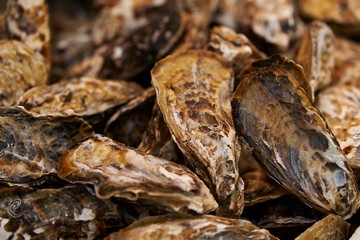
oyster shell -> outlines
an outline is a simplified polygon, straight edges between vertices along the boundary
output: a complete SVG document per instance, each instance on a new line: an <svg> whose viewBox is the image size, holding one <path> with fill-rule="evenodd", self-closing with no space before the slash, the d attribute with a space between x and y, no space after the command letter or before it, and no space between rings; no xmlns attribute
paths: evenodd
<svg viewBox="0 0 360 240"><path fill-rule="evenodd" d="M60 177L72 182L90 183L94 185L97 196L104 199L114 197L150 204L155 207L173 212L183 212L192 211L201 214L213 211L217 208L217 204L209 190L205 185L197 176L184 166L159 158L152 156L115 142L109 138L99 136L95 136L80 143L65 154L60 161L58 174Z"/></svg>
<svg viewBox="0 0 360 240"><path fill-rule="evenodd" d="M332 81L332 73L334 65L334 40L335 38L333 33L329 26L327 26L324 22L318 21L313 21L310 25L307 30L303 35L299 48L295 56L295 61L303 67L307 79L308 79L312 89L314 93L330 84Z"/></svg>
<svg viewBox="0 0 360 240"><path fill-rule="evenodd" d="M317 97L316 106L320 111L337 139L346 157L346 159L352 168L360 168L360 115L359 111L360 107L360 89L353 85L341 85L337 84L330 87L319 93Z"/></svg>
<svg viewBox="0 0 360 240"><path fill-rule="evenodd" d="M111 117L107 122L104 132L106 136L111 138L128 146L137 147L141 141L143 133L146 132L147 124L151 116L151 108L155 101L155 90L153 87L149 87L137 96L119 108Z"/></svg>
<svg viewBox="0 0 360 240"><path fill-rule="evenodd" d="M68 81L62 81L54 84L35 87L26 92L18 101L16 105L24 106L25 109L39 116L79 116L87 119L90 123L95 124L100 121L98 116L112 109L125 103L139 94L144 89L135 82L123 81L102 80L86 77L79 78Z"/></svg>
<svg viewBox="0 0 360 240"><path fill-rule="evenodd" d="M261 60L266 58L266 55L256 48L247 37L243 34L237 33L229 27L223 26L216 26L211 29L210 39L207 45L207 49L217 53L223 57L229 62L233 65L234 72L236 76L250 63L256 60Z"/></svg>
<svg viewBox="0 0 360 240"><path fill-rule="evenodd" d="M284 56L279 54L275 54L270 57L266 59L253 62L246 67L237 77L236 81L239 82L244 78L244 76L260 68L267 67L277 68L285 71L291 74L296 80L299 84L304 90L309 100L312 102L314 101L314 93L308 79L306 77L302 67L298 64Z"/></svg>
<svg viewBox="0 0 360 240"><path fill-rule="evenodd" d="M19 97L27 90L34 86L47 84L47 75L46 66L43 57L39 54L33 51L31 48L20 42L15 40L1 40L0 43L0 94L0 106L7 106L14 105Z"/></svg>
<svg viewBox="0 0 360 240"><path fill-rule="evenodd" d="M44 57L46 65L48 70L50 69L50 39L49 16L46 0L11 0L10 9L8 14L6 18L7 28L8 35L10 39L14 39L19 40L24 43L36 52L40 53Z"/></svg>
<svg viewBox="0 0 360 240"><path fill-rule="evenodd" d="M219 217L208 215L199 216L183 215L165 215L161 216L148 218L138 221L126 228L110 235L104 239L108 240L115 239L165 239L245 239L274 239L272 240L278 239L264 229L260 229L247 220L239 219L234 219Z"/></svg>
<svg viewBox="0 0 360 240"><path fill-rule="evenodd" d="M74 143L84 138L93 134L92 128L84 120L74 117L35 117L21 108L10 108L0 107L0 183L17 184L30 183L41 177L52 173L56 173L58 166L58 161L66 150Z"/></svg>
<svg viewBox="0 0 360 240"><path fill-rule="evenodd" d="M150 1L139 1L143 4L137 9L133 8L133 12L129 14L129 8L123 8L119 10L124 12L120 15L139 15L140 19L141 27L100 46L96 49L92 55L73 65L69 70L69 77L77 77L84 76L100 78L125 79L129 79L149 68L159 59L163 57L174 45L182 33L185 25L184 19L182 2L175 0L165 0L161 1L151 1L154 5L148 8L146 2ZM131 5L130 2L134 3L134 1L122 0L119 4ZM133 24L132 19L125 19L129 21L129 24Z"/></svg>
<svg viewBox="0 0 360 240"><path fill-rule="evenodd" d="M328 213L335 213L344 217L348 218L357 210L359 194L355 178L338 143L318 110L312 105L302 89L292 75L280 69L264 67L245 76L233 95L232 106L233 118L238 135L244 138L256 160L267 172L270 176L286 189L294 194L310 206Z"/></svg>
<svg viewBox="0 0 360 240"><path fill-rule="evenodd" d="M308 229L296 238L295 240L314 240L318 239L337 240L344 240L348 239L349 230L350 224L348 223L340 217L335 215L328 215L328 216L319 221L313 225Z"/></svg>
<svg viewBox="0 0 360 240"><path fill-rule="evenodd" d="M126 226L124 217L127 211L120 212L118 207L109 200L103 200L96 197L92 190L82 186L68 186L60 189L35 189L24 187L4 188L0 189L0 239L88 239L101 238L114 231Z"/></svg>
<svg viewBox="0 0 360 240"><path fill-rule="evenodd" d="M159 61L151 71L152 81L157 93L157 102L174 139L192 167L197 173L208 185L216 197L220 202L224 201L233 194L238 183L237 158L237 140L231 114L230 100L233 87L233 70L216 54L202 50L193 50L171 55ZM236 203L240 211L242 203Z"/></svg>

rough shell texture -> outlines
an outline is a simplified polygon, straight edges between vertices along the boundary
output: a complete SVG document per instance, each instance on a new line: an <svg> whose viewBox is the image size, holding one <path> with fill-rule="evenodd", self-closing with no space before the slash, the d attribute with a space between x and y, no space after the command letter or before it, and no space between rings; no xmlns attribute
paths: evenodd
<svg viewBox="0 0 360 240"><path fill-rule="evenodd" d="M201 50L193 50L168 56L157 63L151 72L152 82L157 92L157 101L166 122L175 141L192 167L210 187L219 201L223 201L233 194L238 177L237 166L237 159L235 130L231 116L230 100L233 87L233 71L223 60L213 53Z"/></svg>
<svg viewBox="0 0 360 240"><path fill-rule="evenodd" d="M0 43L0 94L0 105L4 106L14 105L18 98L27 90L34 86L47 84L47 75L46 66L43 57L21 42L14 40L1 40Z"/></svg>
<svg viewBox="0 0 360 240"><path fill-rule="evenodd" d="M360 168L360 115L359 111L360 107L360 89L353 85L334 85L319 93L317 97L316 106L320 111L337 139L351 167L356 168Z"/></svg>
<svg viewBox="0 0 360 240"><path fill-rule="evenodd" d="M102 200L96 197L93 191L82 186L71 186L60 189L34 189L26 187L2 188L0 191L0 239L91 239L103 237L112 232L124 226L124 212L120 212L116 205L109 200Z"/></svg>
<svg viewBox="0 0 360 240"><path fill-rule="evenodd" d="M42 176L57 172L58 162L64 153L73 143L93 134L92 129L86 122L78 118L72 117L63 118L57 117L34 117L29 113L20 108L0 108L0 181L13 184L28 183Z"/></svg>
<svg viewBox="0 0 360 240"><path fill-rule="evenodd" d="M236 13L237 30L244 33L249 36L264 40L267 43L279 50L284 51L289 47L291 41L298 35L299 27L299 20L296 14L294 5L292 1L288 0L263 1L261 0L249 1L245 0L237 0L235 8L239 10Z"/></svg>
<svg viewBox="0 0 360 240"><path fill-rule="evenodd" d="M27 45L36 52L42 54L45 60L45 61L49 71L50 67L50 38L49 17L46 0L12 0L11 8L8 15L6 19L7 25L7 29L10 39L15 39L19 40Z"/></svg>
<svg viewBox="0 0 360 240"><path fill-rule="evenodd" d="M332 73L334 65L334 35L332 31L329 26L322 22L318 21L313 21L310 25L307 30L303 35L300 46L294 59L299 64L303 67L306 76L309 81L311 86L314 93L330 84L332 81Z"/></svg>
<svg viewBox="0 0 360 240"><path fill-rule="evenodd" d="M105 198L116 197L139 202L146 203L158 208L174 212L186 212L189 210L201 214L213 211L217 208L217 204L209 190L205 185L197 176L184 166L159 158L152 156L115 142L109 138L97 136L95 136L80 143L69 151L60 161L58 175L72 182L77 182L94 184L97 196L101 198Z"/></svg>
<svg viewBox="0 0 360 240"><path fill-rule="evenodd" d="M177 162L183 162L183 157L179 149L174 141L170 132L164 120L161 112L158 105L155 103L152 111L152 115L149 121L147 128L142 137L142 140L138 147L138 149L154 156L160 157L170 161Z"/></svg>
<svg viewBox="0 0 360 240"><path fill-rule="evenodd" d="M349 230L350 224L348 223L340 217L335 215L329 215L316 223L296 238L295 240L314 240L318 239L337 240L344 240L348 239Z"/></svg>
<svg viewBox="0 0 360 240"><path fill-rule="evenodd" d="M147 218L137 222L124 229L110 235L106 238L107 240L114 239L165 239L217 239L262 239L264 240L269 239L275 240L277 238L270 234L267 230L258 228L250 222L246 220L225 218L208 215L205 215L198 217L187 215L163 215L163 216Z"/></svg>
<svg viewBox="0 0 360 240"><path fill-rule="evenodd" d="M146 130L148 122L151 116L152 107L155 101L155 90L153 87L149 87L149 88L143 91L136 97L131 100L127 103L120 107L111 117L107 122L104 132L105 135L117 141L129 146L136 147L140 144L143 134Z"/></svg>
<svg viewBox="0 0 360 240"><path fill-rule="evenodd" d="M160 5L154 6L147 9L145 4L142 9L138 9L140 15L145 14L141 17L145 20L145 24L141 27L124 36L119 37L107 44L104 44L95 50L94 54L73 66L69 71L69 76L73 76L77 77L84 76L101 78L128 79L151 67L156 61L164 56L174 45L182 33L184 28L184 22L183 9L181 1L173 0L168 0L164 1L157 1ZM122 0L128 4L128 0ZM128 11L123 14L130 14Z"/></svg>
<svg viewBox="0 0 360 240"><path fill-rule="evenodd" d="M235 75L239 74L248 64L256 60L265 59L266 55L257 49L244 34L237 33L229 27L223 26L216 26L212 28L209 41L207 45L207 50L215 52L219 54L232 64L234 69Z"/></svg>
<svg viewBox="0 0 360 240"><path fill-rule="evenodd" d="M237 77L236 82L240 82L243 77L247 74L260 68L267 67L271 67L280 69L285 71L291 74L296 80L306 93L307 97L312 103L314 99L314 93L308 80L304 72L302 67L298 64L282 55L276 54L266 59L253 62L246 67Z"/></svg>
<svg viewBox="0 0 360 240"><path fill-rule="evenodd" d="M335 213L345 217L349 217L358 209L358 199L359 195L355 178L338 143L328 127L325 121L318 111L310 102L303 90L292 76L283 70L272 68L261 68L245 76L234 94L232 102L232 112L237 133L244 138L255 158L271 177L310 206L325 212Z"/></svg>
<svg viewBox="0 0 360 240"><path fill-rule="evenodd" d="M105 111L125 103L139 94L144 89L134 82L122 81L101 80L87 77L82 77L82 78L69 81L63 81L50 85L35 87L26 92L18 101L16 105L24 106L25 109L35 114L42 116L67 116L72 115L84 117L88 117L105 112Z"/></svg>

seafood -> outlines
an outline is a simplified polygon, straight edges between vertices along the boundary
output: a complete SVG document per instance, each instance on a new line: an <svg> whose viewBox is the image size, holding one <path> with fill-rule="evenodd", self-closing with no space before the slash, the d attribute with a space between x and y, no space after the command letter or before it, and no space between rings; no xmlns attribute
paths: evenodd
<svg viewBox="0 0 360 240"><path fill-rule="evenodd" d="M94 136L79 143L67 152L60 161L58 174L60 177L72 182L85 183L94 185L97 196L104 199L112 197L120 198L152 205L154 207L173 212L184 212L191 211L200 214L208 213L215 210L218 205L211 194L209 190L201 180L197 176L184 166L153 156L144 153L119 143L115 142L109 138L98 136Z"/></svg>
<svg viewBox="0 0 360 240"><path fill-rule="evenodd" d="M239 136L243 138L254 157L270 176L286 189L294 194L310 206L328 213L335 213L344 217L349 218L358 208L358 200L359 194L355 178L338 143L320 113L311 103L298 83L291 74L278 68L264 67L245 75L233 96L232 105L232 112L236 130Z"/></svg>

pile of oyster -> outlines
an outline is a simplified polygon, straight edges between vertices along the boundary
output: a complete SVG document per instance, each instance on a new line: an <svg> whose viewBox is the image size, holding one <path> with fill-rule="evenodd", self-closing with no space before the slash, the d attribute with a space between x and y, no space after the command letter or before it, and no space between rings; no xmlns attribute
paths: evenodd
<svg viewBox="0 0 360 240"><path fill-rule="evenodd" d="M360 239L360 194L359 190L360 166L360 2L355 0L63 0L2 0L0 7L0 239L298 239Z"/></svg>

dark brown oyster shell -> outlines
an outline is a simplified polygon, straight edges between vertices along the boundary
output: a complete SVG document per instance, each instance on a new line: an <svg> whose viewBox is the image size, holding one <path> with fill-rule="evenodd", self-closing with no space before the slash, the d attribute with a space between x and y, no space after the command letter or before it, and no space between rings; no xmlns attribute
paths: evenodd
<svg viewBox="0 0 360 240"><path fill-rule="evenodd" d="M24 92L32 87L46 84L47 80L47 72L45 63L43 58L40 54L35 52L28 46L16 40L1 40L0 43L0 94L0 106L10 106L15 104L18 99Z"/></svg>
<svg viewBox="0 0 360 240"><path fill-rule="evenodd" d="M313 225L295 239L296 240L306 240L317 239L338 240L344 240L348 239L349 230L350 224L348 223L340 217L335 215L328 215L328 216L319 221Z"/></svg>
<svg viewBox="0 0 360 240"><path fill-rule="evenodd" d="M7 0L11 2L10 9L6 18L7 30L8 35L10 39L14 39L19 40L24 43L36 52L41 54L44 57L47 68L50 69L50 39L49 16L47 5L47 1L43 0L39 0L35 1L31 0Z"/></svg>
<svg viewBox="0 0 360 240"><path fill-rule="evenodd" d="M126 226L125 210L119 208L109 200L104 200L97 198L91 189L81 186L69 186L59 189L34 189L27 187L22 187L4 188L0 189L0 235L1 239L99 239L114 231Z"/></svg>
<svg viewBox="0 0 360 240"><path fill-rule="evenodd" d="M63 81L50 85L46 85L32 88L28 91L18 100L17 105L24 106L25 109L39 116L79 116L87 119L90 123L95 124L102 120L100 115L108 111L125 103L136 96L143 91L143 88L135 82L123 81L102 80L85 77L68 81Z"/></svg>
<svg viewBox="0 0 360 240"><path fill-rule="evenodd" d="M233 72L223 59L216 54L202 50L193 50L170 55L157 63L151 72L153 84L156 90L158 104L174 140L182 151L191 166L208 185L217 199L221 202L236 194L235 189L238 183L237 158L237 140L231 114L230 100L233 87ZM243 203L237 201L237 214L241 213ZM238 186L239 191L244 188Z"/></svg>
<svg viewBox="0 0 360 240"><path fill-rule="evenodd" d="M125 79L131 78L151 67L156 61L164 56L173 46L183 32L184 26L183 6L181 1L173 0L155 1L149 1L155 4L151 7L147 8L146 1L141 1L141 7L132 10L135 12L130 13L128 8L119 9L125 12L121 15L127 15L138 16L142 24L140 28L118 37L108 43L102 45L94 51L92 55L71 67L69 71L69 77L77 77L84 76L100 78ZM126 0L121 0L118 4L132 5ZM126 20L132 21L131 18ZM133 22L128 23L133 25Z"/></svg>
<svg viewBox="0 0 360 240"><path fill-rule="evenodd" d="M327 86L332 82L332 73L334 65L334 40L335 38L333 33L329 26L327 26L324 22L318 21L313 21L305 32L302 37L301 43L294 58L297 63L301 65L314 93Z"/></svg>
<svg viewBox="0 0 360 240"><path fill-rule="evenodd" d="M59 160L67 149L74 143L84 138L93 134L92 128L88 123L81 119L76 117L35 117L21 108L8 108L0 107L0 182L11 184L21 184L30 183L43 176L57 172Z"/></svg>
<svg viewBox="0 0 360 240"><path fill-rule="evenodd" d="M164 216L152 217L141 220L118 232L111 234L105 239L109 240L114 239L164 239L164 240L171 239L220 239L264 239L273 240L278 239L264 229L260 229L247 220L226 218L207 215L200 216L182 215L162 215Z"/></svg>
<svg viewBox="0 0 360 240"><path fill-rule="evenodd" d="M339 143L346 157L346 159L352 168L360 168L360 111L359 113L360 105L360 90L357 86L351 85L342 85L336 84L320 92L317 96L316 106L320 111L324 117Z"/></svg>
<svg viewBox="0 0 360 240"><path fill-rule="evenodd" d="M94 185L97 196L104 199L114 197L150 204L155 207L173 212L184 212L191 211L201 214L213 211L217 208L217 204L209 190L205 185L197 176L184 166L156 157L149 155L131 148L105 137L95 136L80 143L65 154L60 162L58 174L60 177L72 182L90 183Z"/></svg>
<svg viewBox="0 0 360 240"><path fill-rule="evenodd" d="M256 160L267 172L273 178L286 189L294 194L310 206L328 213L335 213L344 217L349 218L358 208L358 200L359 194L355 178L337 141L319 112L310 102L305 93L291 74L279 69L266 67L253 72L245 76L233 95L232 106L233 117L237 133L244 138Z"/></svg>
<svg viewBox="0 0 360 240"><path fill-rule="evenodd" d="M154 104L156 95L154 87L150 87L143 91L136 97L131 100L127 103L120 107L110 118L107 122L104 132L105 135L117 141L129 146L136 147L140 144L143 135L146 130L148 122L151 116L152 108Z"/></svg>
<svg viewBox="0 0 360 240"><path fill-rule="evenodd" d="M285 71L291 74L296 80L306 93L307 96L312 103L314 100L314 93L312 88L304 72L302 67L298 64L284 56L279 54L276 54L264 60L255 61L250 64L236 77L236 81L239 82L243 79L245 75L254 71L260 68L267 67L277 68Z"/></svg>

